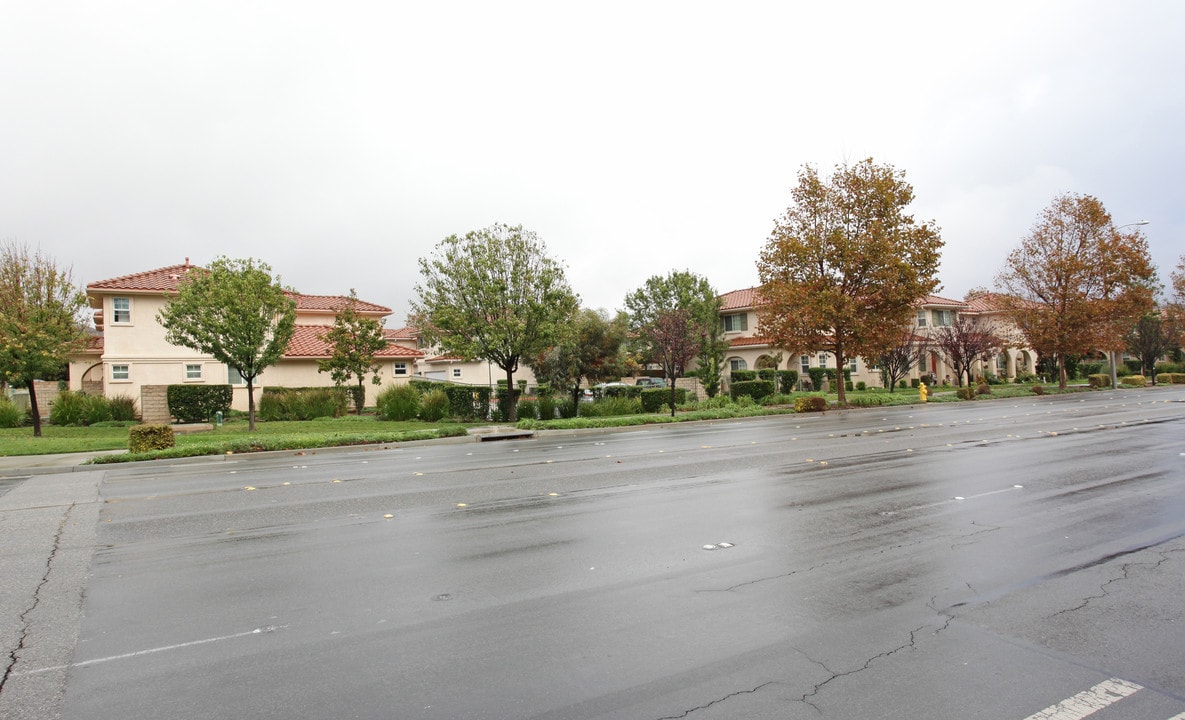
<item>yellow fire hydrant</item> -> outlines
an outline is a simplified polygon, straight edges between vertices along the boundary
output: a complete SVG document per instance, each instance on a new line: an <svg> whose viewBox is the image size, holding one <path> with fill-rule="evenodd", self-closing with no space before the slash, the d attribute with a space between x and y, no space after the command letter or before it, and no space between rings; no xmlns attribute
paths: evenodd
<svg viewBox="0 0 1185 720"><path fill-rule="evenodd" d="M920 402L924 403L927 402L929 392L927 387L924 382L919 382L919 394Z"/></svg>

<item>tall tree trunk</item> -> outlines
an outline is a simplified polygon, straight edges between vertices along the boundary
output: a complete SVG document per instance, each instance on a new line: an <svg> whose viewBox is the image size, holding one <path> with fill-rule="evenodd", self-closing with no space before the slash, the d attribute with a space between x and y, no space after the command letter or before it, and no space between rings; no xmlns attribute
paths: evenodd
<svg viewBox="0 0 1185 720"><path fill-rule="evenodd" d="M255 405L253 393L253 377L246 378L248 395L249 432L254 432L255 428Z"/></svg>
<svg viewBox="0 0 1185 720"><path fill-rule="evenodd" d="M1057 365L1059 384L1059 389L1065 390L1067 386L1067 376L1065 366L1064 356L1059 353L1057 360Z"/></svg>
<svg viewBox="0 0 1185 720"><path fill-rule="evenodd" d="M513 379L513 370L506 368L507 377L508 397L508 421L513 424L517 422L517 401Z"/></svg>
<svg viewBox="0 0 1185 720"><path fill-rule="evenodd" d="M837 404L841 407L846 406L846 388L844 370L845 361L846 359L841 348L836 346L836 360Z"/></svg>
<svg viewBox="0 0 1185 720"><path fill-rule="evenodd" d="M35 389L35 380L28 380L26 385L29 394L30 412L33 423L34 433L34 437L42 437L41 419Z"/></svg>

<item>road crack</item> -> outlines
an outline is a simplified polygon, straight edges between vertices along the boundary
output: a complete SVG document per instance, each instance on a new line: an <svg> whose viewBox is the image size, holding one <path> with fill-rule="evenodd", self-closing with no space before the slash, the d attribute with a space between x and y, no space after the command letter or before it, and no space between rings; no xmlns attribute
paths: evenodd
<svg viewBox="0 0 1185 720"><path fill-rule="evenodd" d="M1178 549L1159 551L1160 559L1154 562L1128 562L1121 565L1119 575L1108 580L1099 587L1100 593L1084 597L1081 603L1073 607L1063 609L1048 617L1055 617L1084 609L1093 601L1103 599L1110 594L1110 586L1115 583L1130 579L1129 572L1132 568L1139 566L1148 566L1153 570L1157 569L1167 561L1172 553L1183 552Z"/></svg>
<svg viewBox="0 0 1185 720"><path fill-rule="evenodd" d="M39 605L41 601L41 591L49 581L53 568L53 564L57 555L66 526L75 507L75 503L71 503L67 508L56 532L51 550L47 559L43 575L34 590L32 600L29 606L19 614L20 631L16 646L6 654L4 671L0 679L0 695L2 695L20 660L22 652L26 649L29 632L29 618Z"/></svg>
<svg viewBox="0 0 1185 720"><path fill-rule="evenodd" d="M685 718L695 712L706 709L718 704L725 702L730 699L743 695L756 693L768 686L778 684L780 684L776 681L768 681L757 686L751 689L737 691L711 701L702 705L691 708L677 715L665 716L657 720L678 720L681 718Z"/></svg>

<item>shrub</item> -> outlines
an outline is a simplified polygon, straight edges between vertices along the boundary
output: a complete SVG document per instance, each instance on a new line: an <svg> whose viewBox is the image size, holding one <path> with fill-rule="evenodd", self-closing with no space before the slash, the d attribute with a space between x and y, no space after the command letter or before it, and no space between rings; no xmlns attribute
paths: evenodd
<svg viewBox="0 0 1185 720"><path fill-rule="evenodd" d="M640 398L620 396L611 396L589 403L582 403L579 408L580 416L585 417L610 417L637 414L642 414L642 406Z"/></svg>
<svg viewBox="0 0 1185 720"><path fill-rule="evenodd" d="M779 392L786 394L794 392L798 381L799 375L798 371L794 370L779 370L777 374L779 381Z"/></svg>
<svg viewBox="0 0 1185 720"><path fill-rule="evenodd" d="M759 401L759 404L763 406L786 405L792 405L794 401L793 395L786 393L777 393L766 396Z"/></svg>
<svg viewBox="0 0 1185 720"><path fill-rule="evenodd" d="M538 417L542 420L551 420L556 418L556 401L553 395L549 394L541 394L538 399ZM540 390L543 390L541 385Z"/></svg>
<svg viewBox="0 0 1185 720"><path fill-rule="evenodd" d="M1033 385L1031 389L1034 394L1039 395L1045 395L1045 390L1043 386L1039 384L1035 384L1037 385Z"/></svg>
<svg viewBox="0 0 1185 720"><path fill-rule="evenodd" d="M529 419L537 419L537 411L538 407L536 401L526 398L522 398L517 404L517 413L516 417L520 420Z"/></svg>
<svg viewBox="0 0 1185 720"><path fill-rule="evenodd" d="M1105 362L1081 362L1078 368L1079 372L1085 377L1096 374L1109 374L1109 370L1105 373L1104 372L1108 366Z"/></svg>
<svg viewBox="0 0 1185 720"><path fill-rule="evenodd" d="M230 384L216 385L197 385L175 384L168 386L166 393L168 409L171 416L182 422L205 422L213 418L216 412L221 411L225 413L229 410L233 394ZM267 389L263 395L267 396Z"/></svg>
<svg viewBox="0 0 1185 720"><path fill-rule="evenodd" d="M137 420L136 405L135 399L126 395L118 395L113 397L107 398L107 404L111 421L122 422L131 422Z"/></svg>
<svg viewBox="0 0 1185 720"><path fill-rule="evenodd" d="M266 421L293 421L310 420L321 417L339 417L347 413L349 402L349 392L344 388L336 387L286 388L264 388L258 410L259 417ZM208 419L213 412L203 418ZM170 392L175 386L170 386Z"/></svg>
<svg viewBox="0 0 1185 720"><path fill-rule="evenodd" d="M578 417L578 407L579 403L569 398L565 398L559 402L556 408L561 419L566 419Z"/></svg>
<svg viewBox="0 0 1185 720"><path fill-rule="evenodd" d="M824 412L827 408L827 402L826 398L819 396L802 396L795 399L794 410L797 413L814 412Z"/></svg>
<svg viewBox="0 0 1185 720"><path fill-rule="evenodd" d="M104 397L100 396L93 396L80 392L62 391L50 409L49 420L52 424L60 426L85 426L111 419L110 410Z"/></svg>
<svg viewBox="0 0 1185 720"><path fill-rule="evenodd" d="M853 391L853 385L852 381L848 380L846 381L845 382L845 391L849 392Z"/></svg>
<svg viewBox="0 0 1185 720"><path fill-rule="evenodd" d="M808 374L811 381L811 386L813 390L820 391L823 389L824 383L824 378L827 376L825 368L817 368L813 367L808 369Z"/></svg>
<svg viewBox="0 0 1185 720"><path fill-rule="evenodd" d="M777 370L774 368L763 368L757 370L757 379L776 382L777 378Z"/></svg>
<svg viewBox="0 0 1185 720"><path fill-rule="evenodd" d="M907 382L904 378L899 381L899 388L904 389L907 387ZM913 387L917 387L916 383Z"/></svg>
<svg viewBox="0 0 1185 720"><path fill-rule="evenodd" d="M449 409L449 400L447 395L443 389L435 388L422 397L420 404L420 418L428 422L436 422L440 420L445 416Z"/></svg>
<svg viewBox="0 0 1185 720"><path fill-rule="evenodd" d="M775 391L774 382L767 380L752 380L750 381L735 382L731 384L730 391L731 396L735 399L744 396L751 397L754 401L758 401L767 396L772 395Z"/></svg>
<svg viewBox="0 0 1185 720"><path fill-rule="evenodd" d="M752 381L758 379L757 371L751 370L733 370L730 374L730 383Z"/></svg>
<svg viewBox="0 0 1185 720"><path fill-rule="evenodd" d="M1185 384L1185 373L1171 372L1157 376L1165 379L1164 380L1165 382L1171 384Z"/></svg>
<svg viewBox="0 0 1185 720"><path fill-rule="evenodd" d="M14 404L6 397L0 396L0 428L16 428L22 425L24 418L24 412Z"/></svg>
<svg viewBox="0 0 1185 720"><path fill-rule="evenodd" d="M157 450L162 450L175 447L175 439L172 427L168 425L138 425L129 428L128 439L128 448L130 453L139 453Z"/></svg>
<svg viewBox="0 0 1185 720"><path fill-rule="evenodd" d="M991 387L987 382L979 384L976 389L976 393L979 395L990 395L992 392Z"/></svg>
<svg viewBox="0 0 1185 720"><path fill-rule="evenodd" d="M864 407L881 406L887 402L889 398L875 394L858 396L847 399L849 403L854 406Z"/></svg>
<svg viewBox="0 0 1185 720"><path fill-rule="evenodd" d="M377 417L382 420L395 421L407 421L412 420L417 416L420 406L420 393L416 388L408 384L391 386L381 392L376 396L376 407Z"/></svg>
<svg viewBox="0 0 1185 720"><path fill-rule="evenodd" d="M911 378L910 383L912 388L916 389L920 387L921 379L919 378Z"/></svg>
<svg viewBox="0 0 1185 720"><path fill-rule="evenodd" d="M956 395L959 399L968 400L974 400L976 389L969 386L957 388Z"/></svg>
<svg viewBox="0 0 1185 720"><path fill-rule="evenodd" d="M858 381L856 384L856 389L859 391L867 391L867 385L865 381Z"/></svg>
<svg viewBox="0 0 1185 720"><path fill-rule="evenodd" d="M1141 375L1130 375L1119 378L1120 385L1127 387L1145 387L1146 383L1145 377Z"/></svg>
<svg viewBox="0 0 1185 720"><path fill-rule="evenodd" d="M463 420L486 419L490 413L491 389L485 386L474 386L451 383L445 383L422 380L411 380L410 385L416 388L422 395L434 389L442 389L449 398L449 415ZM505 385L504 380L499 391L499 400L505 397Z"/></svg>
<svg viewBox="0 0 1185 720"><path fill-rule="evenodd" d="M1087 379L1088 381L1088 386L1092 388L1107 388L1111 387L1111 380L1109 374L1098 373L1089 375Z"/></svg>
<svg viewBox="0 0 1185 720"><path fill-rule="evenodd" d="M665 409L669 411L669 404L671 397L671 388L647 388L641 394L640 398L643 411L648 413L661 412ZM676 388L675 393L675 402L676 406L686 403L687 390L683 388Z"/></svg>

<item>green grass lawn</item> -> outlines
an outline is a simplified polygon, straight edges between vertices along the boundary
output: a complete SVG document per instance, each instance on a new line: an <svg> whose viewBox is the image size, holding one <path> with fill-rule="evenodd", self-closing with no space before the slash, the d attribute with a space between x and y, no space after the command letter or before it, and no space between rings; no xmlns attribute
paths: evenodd
<svg viewBox="0 0 1185 720"><path fill-rule="evenodd" d="M176 456L183 454L208 454L255 449L279 449L403 441L409 439L463 434L465 428L455 423L395 422L377 420L374 416L363 415L302 421L257 422L255 432L249 432L246 419L233 418L214 430L189 433L176 433ZM128 428L99 426L81 427L61 427L44 424L42 437L35 438L31 427L0 429L0 456L8 456L87 452L128 448Z"/></svg>

